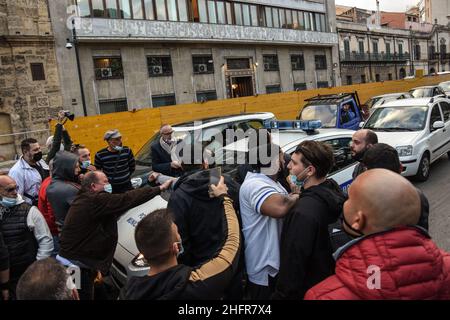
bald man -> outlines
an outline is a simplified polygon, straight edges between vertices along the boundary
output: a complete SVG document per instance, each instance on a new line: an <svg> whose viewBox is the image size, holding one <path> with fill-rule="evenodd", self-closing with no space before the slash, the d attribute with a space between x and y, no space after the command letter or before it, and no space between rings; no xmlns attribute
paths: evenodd
<svg viewBox="0 0 450 320"><path fill-rule="evenodd" d="M361 174L349 188L349 198L344 205L343 223L345 231L355 239L337 251L334 255L336 262L335 275L331 276L308 291L304 298L325 300L332 299L358 300L387 299L450 299L450 255L440 250L433 242L425 230L414 225L420 217L420 198L414 186L407 180L401 176L385 169L373 169Z"/></svg>
<svg viewBox="0 0 450 320"><path fill-rule="evenodd" d="M356 161L361 162L362 159L366 151L370 148L375 144L378 143L378 138L375 132L371 130L367 129L360 129L353 134L351 143L350 148L352 158ZM354 180L360 174L364 171L364 167L360 162L355 168L352 175Z"/></svg>
<svg viewBox="0 0 450 320"><path fill-rule="evenodd" d="M18 189L16 181L7 175L2 175L0 178L0 233L2 234L4 243L7 249L9 258L9 272L10 270L9 284L5 284L2 279L2 293L5 297L4 291L7 287L10 291L10 296L14 299L16 285L20 277L31 264L36 260L44 259L50 256L53 250L53 240L47 224L43 216L37 208L25 202L22 197L17 191Z"/></svg>
<svg viewBox="0 0 450 320"><path fill-rule="evenodd" d="M181 176L182 172L181 166L181 162L177 159L175 149L178 142L173 139L173 128L169 125L166 124L161 126L160 133L160 139L155 141L151 146L152 168L154 171L162 174L168 176L177 177Z"/></svg>

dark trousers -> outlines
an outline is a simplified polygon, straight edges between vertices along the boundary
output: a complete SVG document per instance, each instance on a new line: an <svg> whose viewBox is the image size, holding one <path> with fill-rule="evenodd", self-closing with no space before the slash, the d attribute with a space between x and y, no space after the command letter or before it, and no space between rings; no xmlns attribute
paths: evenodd
<svg viewBox="0 0 450 320"><path fill-rule="evenodd" d="M78 289L80 300L93 300L94 298L94 282L97 276L97 271L92 269L80 268L80 289Z"/></svg>
<svg viewBox="0 0 450 320"><path fill-rule="evenodd" d="M112 193L116 194L121 193L123 193L133 189L130 180L128 183L120 184L121 185L116 185L112 184Z"/></svg>
<svg viewBox="0 0 450 320"><path fill-rule="evenodd" d="M247 281L247 283L245 297L246 300L270 300L272 295L275 290L276 280L276 276L274 279L270 276L268 276L268 281L269 285L267 286L263 286L255 284L249 281Z"/></svg>

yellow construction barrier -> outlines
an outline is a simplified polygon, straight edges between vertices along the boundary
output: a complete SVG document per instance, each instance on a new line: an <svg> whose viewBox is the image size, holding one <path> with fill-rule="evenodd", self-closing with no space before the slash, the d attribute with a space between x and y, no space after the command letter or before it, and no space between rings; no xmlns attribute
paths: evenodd
<svg viewBox="0 0 450 320"><path fill-rule="evenodd" d="M72 122L67 122L66 126L74 142L84 144L90 149L93 159L95 153L106 145L102 138L107 130L118 128L123 136L123 143L128 146L136 153L151 136L160 129L161 124L175 124L203 118L251 112L273 112L278 119L295 119L303 105L305 99L318 95L357 91L362 103L374 96L389 93L404 92L418 86L431 85L450 80L450 74L441 76L425 77L416 79L380 82L302 91L295 91L283 93L260 95L249 97L229 99L156 108L151 108L134 111L123 112L77 118Z"/></svg>

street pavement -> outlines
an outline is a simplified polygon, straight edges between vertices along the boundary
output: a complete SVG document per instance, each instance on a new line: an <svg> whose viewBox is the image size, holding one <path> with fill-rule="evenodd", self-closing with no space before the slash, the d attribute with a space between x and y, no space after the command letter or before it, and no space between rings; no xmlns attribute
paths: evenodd
<svg viewBox="0 0 450 320"><path fill-rule="evenodd" d="M431 170L429 179L424 183L413 182L415 186L419 188L424 192L428 199L430 204L430 208L429 227L431 236L441 249L450 252L450 159L446 156L442 156L441 158L431 165Z"/></svg>

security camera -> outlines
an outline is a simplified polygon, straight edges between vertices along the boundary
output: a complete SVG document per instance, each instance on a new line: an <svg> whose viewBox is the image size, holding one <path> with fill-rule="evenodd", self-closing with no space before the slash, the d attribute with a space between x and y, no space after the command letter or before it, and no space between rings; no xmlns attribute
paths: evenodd
<svg viewBox="0 0 450 320"><path fill-rule="evenodd" d="M69 50L72 49L73 45L69 40L68 38L65 46L66 48L67 49Z"/></svg>

